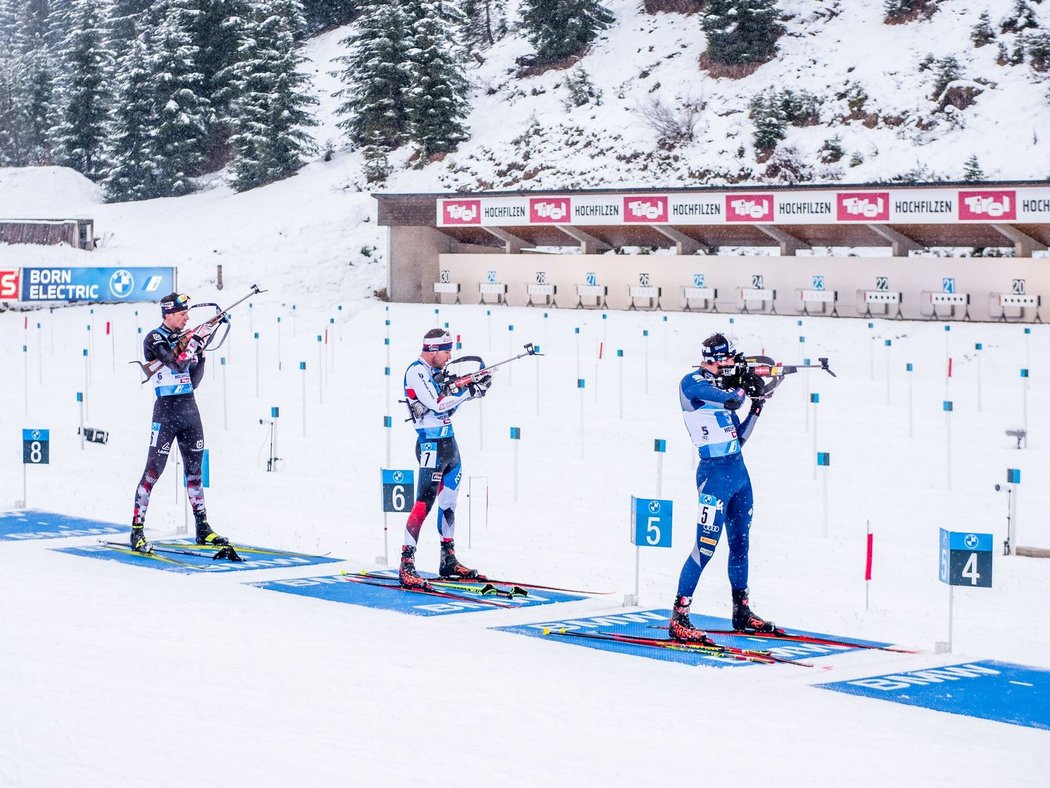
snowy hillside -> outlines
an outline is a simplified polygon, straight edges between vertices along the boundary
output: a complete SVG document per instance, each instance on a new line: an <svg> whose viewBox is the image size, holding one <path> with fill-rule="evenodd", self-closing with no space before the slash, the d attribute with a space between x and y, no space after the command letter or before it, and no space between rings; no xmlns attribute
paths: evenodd
<svg viewBox="0 0 1050 788"><path fill-rule="evenodd" d="M883 24L883 3L836 0L780 0L787 32L779 41L779 56L742 79L715 78L698 66L705 44L698 16L673 13L646 14L638 0L607 0L617 20L573 67L522 78L514 60L533 51L519 29L484 53L485 63L469 72L475 84L469 121L471 139L441 162L419 171L408 169L389 180L391 190L515 188L549 189L612 186L704 185L756 182L874 182L907 177L913 180L961 180L968 157L975 156L988 179L1050 179L1050 136L1044 132L1050 112L1050 76L1030 64L997 65L999 42L1012 52L1025 33L999 33L999 23L1014 10L1014 0L945 0L928 20L895 25ZM772 89L811 93L819 99L819 124L791 127L770 161L757 161L749 109L752 98ZM955 56L961 67L961 79L980 88L974 104L961 111L941 111L932 93L936 75L928 60ZM680 118L690 106L697 108L694 139L659 149L659 136L646 121L655 101ZM566 77L582 67L600 92L600 101L572 107ZM969 36L986 10L997 36L992 43L976 48ZM837 136L844 156L837 163L821 164L819 150ZM1050 27L1050 6L1032 5L1045 31ZM323 60L328 51L318 45L316 57Z"/></svg>

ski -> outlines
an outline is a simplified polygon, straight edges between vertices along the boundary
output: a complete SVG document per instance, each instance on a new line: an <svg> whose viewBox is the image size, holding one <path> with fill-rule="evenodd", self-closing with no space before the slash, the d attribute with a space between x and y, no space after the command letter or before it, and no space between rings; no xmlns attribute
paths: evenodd
<svg viewBox="0 0 1050 788"><path fill-rule="evenodd" d="M342 571L342 575L346 581L403 592L416 593L431 596L437 596L464 602L492 607L503 608L510 607L510 603L501 602L493 600L472 598L463 593L458 593L450 591L443 591L437 588L426 589L418 588L408 588L401 586L397 579L387 576L378 576L394 582L382 582L378 579L370 579L371 574L349 573Z"/></svg>
<svg viewBox="0 0 1050 788"><path fill-rule="evenodd" d="M528 596L528 591L521 586L499 587L488 581L483 585L472 585L441 580L428 580L434 586L477 594L484 596L493 595L507 598L522 597Z"/></svg>
<svg viewBox="0 0 1050 788"><path fill-rule="evenodd" d="M153 555L160 553L207 558L214 560L227 560L235 562L243 562L244 560L237 552L233 545L215 546L215 550L210 552L207 548L212 546L202 546L206 549L183 549L158 545L164 543L151 543L151 550L144 555ZM123 548L124 544L113 542L101 542L113 548ZM131 553L144 554L137 551L128 549ZM179 562L191 565L186 562Z"/></svg>
<svg viewBox="0 0 1050 788"><path fill-rule="evenodd" d="M892 647L858 643L845 640L815 636L795 634L781 630L773 633L740 631L734 630L706 629L707 634L732 635L744 637L752 637L776 640L781 640L819 645L836 646L911 654L920 653L919 651Z"/></svg>
<svg viewBox="0 0 1050 788"><path fill-rule="evenodd" d="M215 566L208 564L204 565L196 564L160 555L155 552L144 552L133 550L128 546L121 543L101 541L99 543L110 549L120 553L144 559L153 560L194 570L203 571L211 571Z"/></svg>
<svg viewBox="0 0 1050 788"><path fill-rule="evenodd" d="M490 583L497 586L516 587L523 590L532 589L586 595L604 595L613 593L559 587L495 578L469 578L455 576L435 578L437 582L476 583ZM378 572L361 572L362 577L389 578L389 576Z"/></svg>
<svg viewBox="0 0 1050 788"><path fill-rule="evenodd" d="M545 629L542 634L557 636L614 642L632 645L698 654L711 657L753 662L764 664L785 663L807 667L812 667L811 663L801 662L779 657L767 651L747 650L720 644L700 644L682 643L666 638L659 638L613 633L569 631L565 629Z"/></svg>
<svg viewBox="0 0 1050 788"><path fill-rule="evenodd" d="M312 558L327 557L331 553L317 554L309 554L272 548L236 546L237 552L246 554ZM156 547L171 548L175 549L182 548L192 548L203 552L210 551L220 551L223 546L215 545L191 545L183 542L155 541L151 543Z"/></svg>
<svg viewBox="0 0 1050 788"><path fill-rule="evenodd" d="M884 651L909 654L922 653L919 651L892 647L858 643L850 641L831 638L790 633L778 628L776 632L771 633L730 629L703 629L707 634L716 635L727 635L743 637L751 637L802 643ZM666 627L655 625L649 625L653 629L666 629Z"/></svg>

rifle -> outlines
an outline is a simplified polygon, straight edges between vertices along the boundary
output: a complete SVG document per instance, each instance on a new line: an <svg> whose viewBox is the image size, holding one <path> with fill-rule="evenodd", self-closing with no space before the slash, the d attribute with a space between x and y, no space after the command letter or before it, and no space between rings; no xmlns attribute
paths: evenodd
<svg viewBox="0 0 1050 788"><path fill-rule="evenodd" d="M249 294L222 310L190 331L182 333L177 340L174 349L176 356L186 352L190 349L192 343L193 349L202 351L209 349L214 330L222 323L229 323L229 313L233 308L255 295L266 291L259 289L257 285L252 284ZM145 376L142 383L148 382L165 364L161 360L156 359L148 362L134 361L128 363L138 365ZM218 306L211 304L201 304L200 306Z"/></svg>
<svg viewBox="0 0 1050 788"><path fill-rule="evenodd" d="M785 375L796 373L803 369L811 368L824 370L833 377L838 377L829 367L827 357L818 357L818 364L785 365L776 363L772 358L765 356L745 356L742 363L746 369L762 377L781 378Z"/></svg>
<svg viewBox="0 0 1050 788"><path fill-rule="evenodd" d="M443 393L454 394L472 384L476 384L490 377L493 371L499 367L524 357L542 355L534 346L533 343L528 343L523 346L526 352L487 366L479 356L466 356L447 362L446 367L463 362L472 361L479 363L481 367L477 371L460 376L451 376L446 373L444 377Z"/></svg>

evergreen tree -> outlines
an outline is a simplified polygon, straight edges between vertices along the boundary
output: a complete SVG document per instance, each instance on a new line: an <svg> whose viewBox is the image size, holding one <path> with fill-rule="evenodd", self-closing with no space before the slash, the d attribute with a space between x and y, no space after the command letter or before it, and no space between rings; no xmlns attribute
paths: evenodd
<svg viewBox="0 0 1050 788"><path fill-rule="evenodd" d="M314 34L351 23L359 10L361 3L357 0L304 0L303 9L309 36Z"/></svg>
<svg viewBox="0 0 1050 788"><path fill-rule="evenodd" d="M995 40L995 33L991 25L990 15L988 11L983 11L980 16L978 23L971 29L970 38L976 47L980 47L990 43Z"/></svg>
<svg viewBox="0 0 1050 788"><path fill-rule="evenodd" d="M508 30L506 8L506 0L465 0L462 4L462 14L464 18L463 37L467 47L485 49L506 35Z"/></svg>
<svg viewBox="0 0 1050 788"><path fill-rule="evenodd" d="M463 72L463 57L452 36L463 20L454 14L454 6L446 0L426 0L422 5L422 16L414 26L409 60L412 76L412 84L407 94L409 122L409 137L418 147L424 161L433 154L452 151L467 136L462 122L468 110L465 96L469 87Z"/></svg>
<svg viewBox="0 0 1050 788"><path fill-rule="evenodd" d="M967 159L964 165L963 180L967 182L979 182L988 180L982 168L976 155L974 154Z"/></svg>
<svg viewBox="0 0 1050 788"><path fill-rule="evenodd" d="M522 22L527 32L527 37L536 50L537 62L542 63L552 63L578 53L597 37L599 33L615 21L615 16L595 0L523 0L521 7Z"/></svg>
<svg viewBox="0 0 1050 788"><path fill-rule="evenodd" d="M766 62L776 54L776 40L784 30L777 20L778 12L775 0L710 0L703 14L701 26L707 37L707 56L714 62L726 65L738 65Z"/></svg>
<svg viewBox="0 0 1050 788"><path fill-rule="evenodd" d="M243 29L252 12L248 0L196 0L196 13L190 28L196 52L196 71L201 77L200 95L208 101L208 112L205 121L205 170L219 169L226 164L230 155L228 141L232 125L232 111L229 105L232 99L231 82L234 64L238 61Z"/></svg>
<svg viewBox="0 0 1050 788"><path fill-rule="evenodd" d="M109 100L108 83L112 60L103 31L102 0L78 0L67 22L68 32L59 51L60 75L56 92L56 102L61 116L53 134L53 143L58 163L72 168L93 179L97 179L104 173L103 147L107 129Z"/></svg>
<svg viewBox="0 0 1050 788"><path fill-rule="evenodd" d="M110 46L117 55L118 60L123 60L128 56L138 37L141 32L156 22L148 12L156 5L151 0L112 0L108 16L108 25Z"/></svg>
<svg viewBox="0 0 1050 788"><path fill-rule="evenodd" d="M205 147L205 126L208 110L208 101L201 96L203 77L196 71L197 53L190 31L195 13L189 4L193 0L172 0L151 42L148 66L153 82L153 149L158 181L157 190L162 195L179 196L194 191L190 177L201 174Z"/></svg>
<svg viewBox="0 0 1050 788"><path fill-rule="evenodd" d="M57 116L54 105L54 70L51 52L48 46L48 10L46 0L32 0L22 5L15 37L15 50L19 59L17 78L17 97L22 125L23 165L36 166L53 163L49 136L50 130L57 125Z"/></svg>
<svg viewBox="0 0 1050 788"><path fill-rule="evenodd" d="M406 100L411 75L408 57L410 35L405 12L399 0L368 0L350 35L340 43L350 48L349 54L337 60L346 67L338 76L345 87L334 95L344 100L336 112L344 118L339 124L354 146L377 146L387 151L401 146L408 135L409 121Z"/></svg>
<svg viewBox="0 0 1050 788"><path fill-rule="evenodd" d="M144 36L133 41L124 58L125 67L120 75L115 89L116 101L111 136L107 150L107 158L114 163L103 180L107 199L111 201L123 201L147 199L168 194L170 190L160 187L160 164L157 160L154 129L156 124L155 109L155 86L151 70L147 64L149 49Z"/></svg>
<svg viewBox="0 0 1050 788"><path fill-rule="evenodd" d="M305 128L316 124L307 108L317 102L305 92L307 77L297 69L305 58L296 44L295 31L305 25L300 0L262 0L257 7L244 31L246 35L241 46L241 60L233 66L232 94L233 132L230 140L235 152L231 167L231 180L235 189L243 191L292 175L302 164L302 156L313 149L313 142Z"/></svg>

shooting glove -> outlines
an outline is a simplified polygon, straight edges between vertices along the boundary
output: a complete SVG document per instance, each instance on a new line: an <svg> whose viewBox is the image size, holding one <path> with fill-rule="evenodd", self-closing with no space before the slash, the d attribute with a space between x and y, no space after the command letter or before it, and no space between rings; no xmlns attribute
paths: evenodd
<svg viewBox="0 0 1050 788"><path fill-rule="evenodd" d="M469 384L469 392L472 397L476 398L480 398L486 395L492 383L493 378L490 373Z"/></svg>
<svg viewBox="0 0 1050 788"><path fill-rule="evenodd" d="M743 375L742 385L746 393L751 399L762 401L766 399L771 393L767 394L765 382L762 377L753 372L749 371Z"/></svg>

